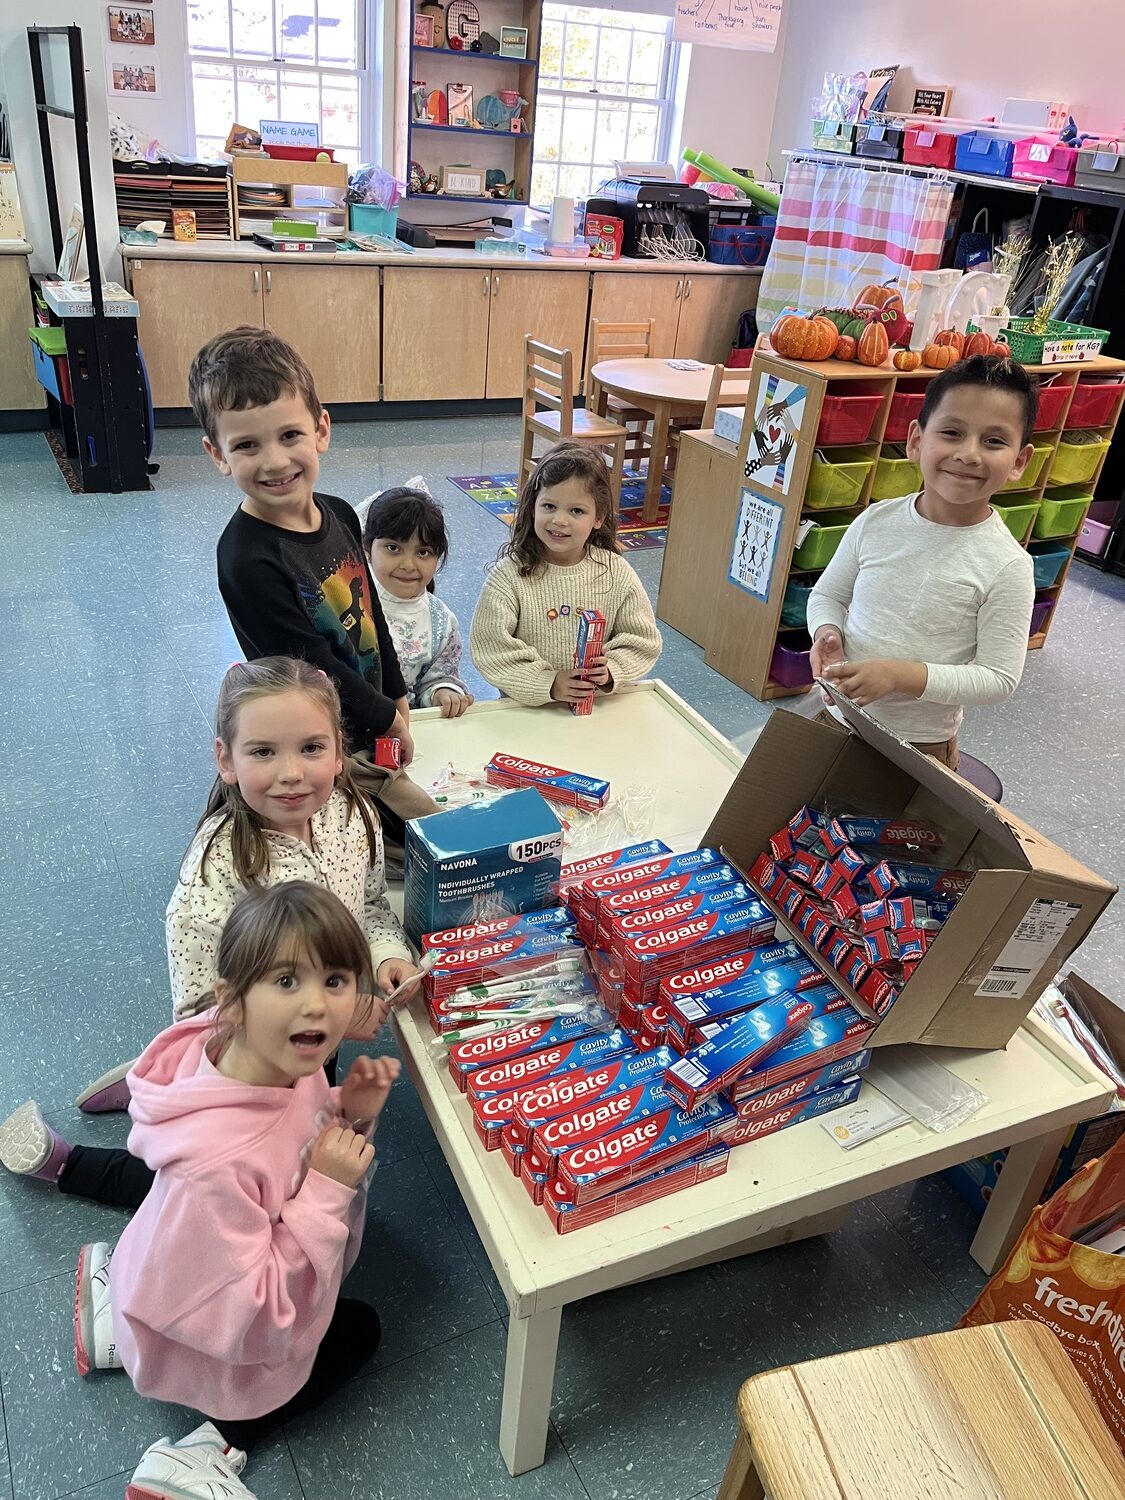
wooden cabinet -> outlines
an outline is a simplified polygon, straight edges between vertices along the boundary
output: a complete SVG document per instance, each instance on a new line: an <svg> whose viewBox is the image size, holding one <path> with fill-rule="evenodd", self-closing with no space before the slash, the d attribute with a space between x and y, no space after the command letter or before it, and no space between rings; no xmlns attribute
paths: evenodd
<svg viewBox="0 0 1125 1500"><path fill-rule="evenodd" d="M759 279L734 271L730 274L686 275L679 303L679 315L675 345L675 356L696 359L705 363L725 363L728 359L741 313L756 306Z"/></svg>
<svg viewBox="0 0 1125 1500"><path fill-rule="evenodd" d="M494 271L491 276L490 313L485 393L488 398L510 398L522 395L525 334L551 346L575 351L575 364L580 361L587 323L588 275L579 272L532 270L524 271Z"/></svg>
<svg viewBox="0 0 1125 1500"><path fill-rule="evenodd" d="M491 273L474 270L387 267L384 273L383 386L386 401L420 401L482 398L485 392Z"/></svg>
<svg viewBox="0 0 1125 1500"><path fill-rule="evenodd" d="M380 367L380 274L378 266L354 266L341 270L327 264L304 267L270 264L262 266L265 324L298 348L311 370L321 402L373 402L379 400Z"/></svg>
<svg viewBox="0 0 1125 1500"><path fill-rule="evenodd" d="M41 410L45 403L44 392L35 375L31 343L26 332L32 323L27 258L25 254L0 255L0 348L6 352L0 364L0 411Z"/></svg>
<svg viewBox="0 0 1125 1500"><path fill-rule="evenodd" d="M676 352L676 336L684 278L674 273L620 272L599 271L594 273L590 312L591 319L609 322L655 321L651 357L672 357Z"/></svg>
<svg viewBox="0 0 1125 1500"><path fill-rule="evenodd" d="M129 261L132 290L140 305L138 333L149 377L155 408L188 406L187 377L191 361L200 346L215 334L243 324L263 325L263 276L258 264L134 259Z"/></svg>

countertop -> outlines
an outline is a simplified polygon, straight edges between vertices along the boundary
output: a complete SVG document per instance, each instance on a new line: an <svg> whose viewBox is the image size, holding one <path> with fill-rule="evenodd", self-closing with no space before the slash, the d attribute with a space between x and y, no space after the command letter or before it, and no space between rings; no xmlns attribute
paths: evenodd
<svg viewBox="0 0 1125 1500"><path fill-rule="evenodd" d="M23 240L0 241L0 255L16 255L29 256L33 251L33 247L30 243Z"/></svg>
<svg viewBox="0 0 1125 1500"><path fill-rule="evenodd" d="M683 275L742 274L760 277L761 269L685 260L658 261L623 258L618 260L550 258L538 255L487 255L468 248L421 250L406 255L370 252L344 252L334 255L310 253L277 253L251 241L214 240L187 244L163 240L155 245L119 245L122 258L209 262L245 262L291 266L336 264L343 265L374 265L416 268L543 270L572 272L665 273Z"/></svg>

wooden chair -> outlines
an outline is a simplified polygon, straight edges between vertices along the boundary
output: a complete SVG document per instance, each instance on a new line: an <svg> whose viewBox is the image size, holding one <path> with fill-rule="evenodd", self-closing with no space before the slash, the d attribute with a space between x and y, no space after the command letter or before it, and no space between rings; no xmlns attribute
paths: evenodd
<svg viewBox="0 0 1125 1500"><path fill-rule="evenodd" d="M599 360L619 358L650 358L655 330L655 320L625 323L615 323L591 319L586 368L588 373ZM648 434L651 413L629 405L625 399L617 396L605 396L596 380L588 374L586 404L588 408L624 425L630 433L626 453L635 470L649 452Z"/></svg>
<svg viewBox="0 0 1125 1500"><path fill-rule="evenodd" d="M535 467L534 448L536 435L553 444L561 440L589 445L600 450L612 449L611 483L615 499L620 500L627 435L625 427L592 410L574 405L573 355L571 351L551 348L526 336L523 405L523 426L520 460L520 488Z"/></svg>
<svg viewBox="0 0 1125 1500"><path fill-rule="evenodd" d="M1055 1333L1035 1321L1017 1321L947 1332L810 1361L759 1375L743 1383L738 1399L740 1432L717 1500L884 1500L936 1500L937 1496L979 1500L1104 1500L1125 1495L1125 1459Z"/></svg>
<svg viewBox="0 0 1125 1500"><path fill-rule="evenodd" d="M700 424L700 429L709 430L714 428L716 410L721 406L745 405L749 385L749 370L732 370L720 365L715 365L706 404Z"/></svg>

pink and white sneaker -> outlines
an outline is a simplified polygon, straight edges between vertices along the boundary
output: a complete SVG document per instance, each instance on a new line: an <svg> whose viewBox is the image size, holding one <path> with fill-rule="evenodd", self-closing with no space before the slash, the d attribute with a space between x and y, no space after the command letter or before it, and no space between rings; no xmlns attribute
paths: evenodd
<svg viewBox="0 0 1125 1500"><path fill-rule="evenodd" d="M110 1282L110 1264L113 1249L108 1243L100 1242L83 1246L80 1252L76 1277L74 1325L76 1366L82 1378L95 1370L122 1369L113 1333Z"/></svg>
<svg viewBox="0 0 1125 1500"><path fill-rule="evenodd" d="M9 1172L55 1183L67 1162L71 1148L69 1143L47 1123L35 1100L28 1100L0 1124L0 1162Z"/></svg>
<svg viewBox="0 0 1125 1500"><path fill-rule="evenodd" d="M134 1065L135 1060L116 1065L81 1091L74 1101L77 1108L85 1113L95 1113L127 1111L131 1094L125 1077Z"/></svg>
<svg viewBox="0 0 1125 1500"><path fill-rule="evenodd" d="M256 1500L238 1477L247 1462L245 1453L226 1444L220 1432L209 1421L205 1423L174 1444L165 1437L146 1450L125 1492L125 1500Z"/></svg>

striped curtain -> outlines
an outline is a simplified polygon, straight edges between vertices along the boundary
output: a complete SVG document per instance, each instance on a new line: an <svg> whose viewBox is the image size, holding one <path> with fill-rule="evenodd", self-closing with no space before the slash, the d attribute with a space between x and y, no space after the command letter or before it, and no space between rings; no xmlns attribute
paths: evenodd
<svg viewBox="0 0 1125 1500"><path fill-rule="evenodd" d="M767 332L783 308L795 308L806 313L823 306L850 305L861 285L895 280L908 308L916 304L915 273L939 268L953 193L949 180L869 168L843 161L838 164L794 157L788 165L772 250L763 274L756 311L759 329Z"/></svg>

